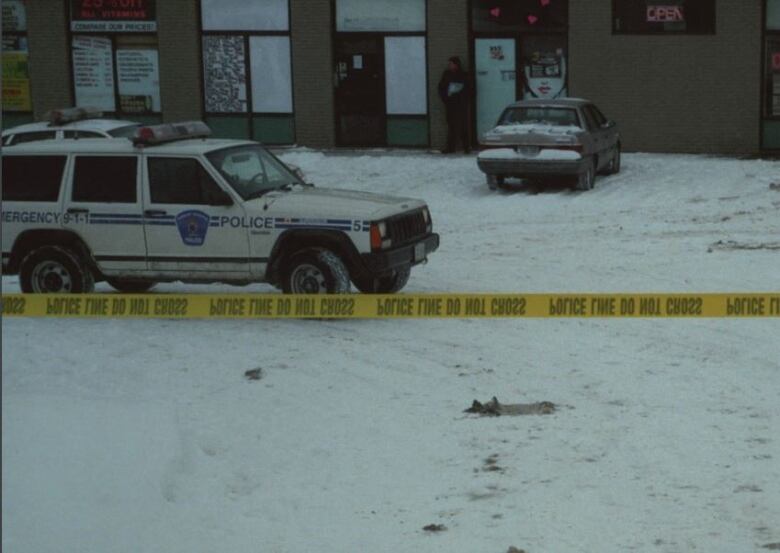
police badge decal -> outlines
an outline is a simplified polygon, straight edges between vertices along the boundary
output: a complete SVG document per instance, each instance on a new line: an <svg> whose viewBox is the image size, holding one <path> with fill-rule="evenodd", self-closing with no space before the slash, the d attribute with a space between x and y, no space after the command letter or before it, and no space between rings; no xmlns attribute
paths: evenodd
<svg viewBox="0 0 780 553"><path fill-rule="evenodd" d="M191 246L201 246L204 244L210 221L209 217L206 213L196 210L189 210L179 213L176 217L176 224L184 244Z"/></svg>

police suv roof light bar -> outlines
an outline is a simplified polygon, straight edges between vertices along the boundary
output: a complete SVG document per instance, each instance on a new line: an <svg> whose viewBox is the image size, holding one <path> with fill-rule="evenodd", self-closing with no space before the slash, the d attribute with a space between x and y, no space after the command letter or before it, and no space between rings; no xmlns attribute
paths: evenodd
<svg viewBox="0 0 780 553"><path fill-rule="evenodd" d="M103 117L103 113L99 108L93 107L72 107L53 110L46 113L45 119L49 121L49 126L56 126L88 119Z"/></svg>
<svg viewBox="0 0 780 553"><path fill-rule="evenodd" d="M211 131L209 127L201 121L190 121L178 123L154 125L141 127L137 130L135 135L132 139L134 145L139 146L148 146L180 140L198 138L206 138L211 135Z"/></svg>

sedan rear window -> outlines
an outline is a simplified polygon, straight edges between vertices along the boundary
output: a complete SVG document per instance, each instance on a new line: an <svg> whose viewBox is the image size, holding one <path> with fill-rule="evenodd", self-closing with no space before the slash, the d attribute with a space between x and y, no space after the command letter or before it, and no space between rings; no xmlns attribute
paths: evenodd
<svg viewBox="0 0 780 553"><path fill-rule="evenodd" d="M578 115L575 109L567 108L543 107L515 107L507 109L502 115L498 125L535 124L542 124L558 126L574 126L581 127Z"/></svg>

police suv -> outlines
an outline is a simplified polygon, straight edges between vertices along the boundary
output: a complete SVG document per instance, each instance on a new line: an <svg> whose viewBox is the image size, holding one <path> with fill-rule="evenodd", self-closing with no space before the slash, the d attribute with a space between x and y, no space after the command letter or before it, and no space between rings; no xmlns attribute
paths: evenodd
<svg viewBox="0 0 780 553"><path fill-rule="evenodd" d="M163 281L247 283L268 282L290 293L348 293L351 280L361 292L390 293L400 290L407 282L411 267L425 261L439 245L427 206L423 201L344 190L318 189L302 181L262 145L250 141L209 139L210 130L201 122L141 127L132 140L69 139L34 142L2 149L2 263L4 274L19 274L23 292L92 292L95 282L104 280L122 292L142 292Z"/></svg>

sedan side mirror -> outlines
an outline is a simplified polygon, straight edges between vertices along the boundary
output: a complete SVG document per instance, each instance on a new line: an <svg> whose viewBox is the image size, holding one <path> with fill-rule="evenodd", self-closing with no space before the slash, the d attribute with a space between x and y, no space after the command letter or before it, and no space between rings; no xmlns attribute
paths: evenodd
<svg viewBox="0 0 780 553"><path fill-rule="evenodd" d="M602 128L608 129L613 127L617 124L615 122L611 120L607 120L602 126Z"/></svg>

